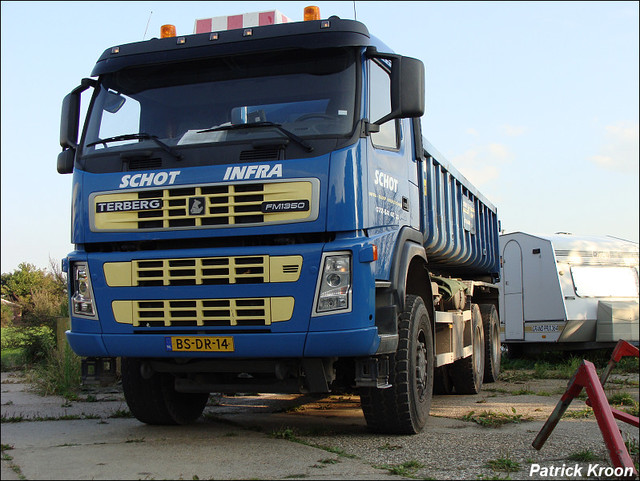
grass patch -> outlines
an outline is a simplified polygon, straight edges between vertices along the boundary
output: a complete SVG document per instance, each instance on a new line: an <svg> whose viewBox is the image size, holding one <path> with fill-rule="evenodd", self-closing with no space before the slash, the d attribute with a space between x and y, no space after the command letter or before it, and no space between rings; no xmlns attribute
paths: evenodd
<svg viewBox="0 0 640 481"><path fill-rule="evenodd" d="M503 371L529 371L528 374L538 379L571 379L584 359L593 363L599 371L604 370L611 358L613 349L598 349L584 352L545 352L517 357L512 357L507 354L501 357L501 367ZM636 373L640 372L640 358L625 356L619 362L615 364L612 372L617 374Z"/></svg>
<svg viewBox="0 0 640 481"><path fill-rule="evenodd" d="M309 442L300 438L298 433L292 428L286 427L281 428L270 433L270 436L277 439L282 439L321 449L330 453L335 454L341 457L352 458L356 458L356 456L351 454L346 453L343 449Z"/></svg>
<svg viewBox="0 0 640 481"><path fill-rule="evenodd" d="M507 453L505 456L492 460L487 461L485 466L495 471L505 472L509 473L514 472L518 472L521 467L520 463L510 458L510 457Z"/></svg>
<svg viewBox="0 0 640 481"><path fill-rule="evenodd" d="M570 454L567 459L572 461L585 462L590 462L598 460L600 458L595 454L588 449Z"/></svg>
<svg viewBox="0 0 640 481"><path fill-rule="evenodd" d="M118 418L132 418L133 416L131 412L127 409L119 409L115 411L110 415L108 417L113 419Z"/></svg>
<svg viewBox="0 0 640 481"><path fill-rule="evenodd" d="M100 419L97 415L81 413L77 415L43 416L37 416L32 418L28 418L21 415L13 416L7 416L3 414L0 418L0 423L8 423L31 422L54 421L77 420Z"/></svg>
<svg viewBox="0 0 640 481"><path fill-rule="evenodd" d="M379 465L373 466L378 469L384 469L390 472L391 474L400 476L413 477L417 470L424 467L424 465L418 461L414 460L410 460L400 464L388 465L389 464Z"/></svg>
<svg viewBox="0 0 640 481"><path fill-rule="evenodd" d="M568 411L564 413L563 418L576 419L583 419L588 418L594 416L593 409L589 407L580 410Z"/></svg>
<svg viewBox="0 0 640 481"><path fill-rule="evenodd" d="M516 396L521 395L533 395L537 393L529 389L523 388L525 389L521 389L513 391L509 394Z"/></svg>
<svg viewBox="0 0 640 481"><path fill-rule="evenodd" d="M340 461L339 459L331 458L328 458L324 459L318 461L321 463L327 465L332 464L336 464L340 463Z"/></svg>
<svg viewBox="0 0 640 481"><path fill-rule="evenodd" d="M625 436L628 439L625 439L624 443L631 458L637 473L640 472L640 449L638 439Z"/></svg>
<svg viewBox="0 0 640 481"><path fill-rule="evenodd" d="M81 358L75 354L66 343L65 346L61 351L54 349L50 350L42 363L34 365L32 369L26 372L27 381L33 385L37 393L41 395L59 395L64 397L68 400L77 400L81 382Z"/></svg>
<svg viewBox="0 0 640 481"><path fill-rule="evenodd" d="M399 445L392 445L388 442L385 443L385 444L379 447L378 446L378 450L387 451L391 451L398 450L403 448L403 446Z"/></svg>
<svg viewBox="0 0 640 481"><path fill-rule="evenodd" d="M293 429L289 428L281 428L281 429L273 431L270 434L271 437L278 439L282 439L295 442L303 442L298 438L297 438Z"/></svg>
<svg viewBox="0 0 640 481"><path fill-rule="evenodd" d="M477 413L475 411L471 411L461 418L463 421L474 422L483 427L492 428L498 428L506 424L514 423L518 424L522 422L531 421L532 418L521 414L517 414L515 408L512 408L512 414L490 411L484 411Z"/></svg>

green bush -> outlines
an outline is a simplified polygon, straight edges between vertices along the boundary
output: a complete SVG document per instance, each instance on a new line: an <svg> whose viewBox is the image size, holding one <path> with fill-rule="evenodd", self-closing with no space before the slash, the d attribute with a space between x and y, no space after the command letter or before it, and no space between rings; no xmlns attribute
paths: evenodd
<svg viewBox="0 0 640 481"><path fill-rule="evenodd" d="M2 328L1 343L2 350L9 349L19 349L23 351L25 362L29 364L43 362L55 347L55 335L53 329L47 326L39 326L37 327L22 327L24 328L8 327Z"/></svg>
<svg viewBox="0 0 640 481"><path fill-rule="evenodd" d="M2 349L1 353L0 368L1 372L11 371L17 369L21 369L25 364L25 360L24 351L21 349Z"/></svg>

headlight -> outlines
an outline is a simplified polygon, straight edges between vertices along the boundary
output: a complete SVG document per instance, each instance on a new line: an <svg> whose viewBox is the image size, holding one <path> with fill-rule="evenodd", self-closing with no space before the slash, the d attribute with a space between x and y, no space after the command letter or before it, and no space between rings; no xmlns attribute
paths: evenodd
<svg viewBox="0 0 640 481"><path fill-rule="evenodd" d="M323 264L316 291L316 306L314 310L314 315L320 315L334 311L349 311L351 307L350 299L351 295L351 254L345 253L346 254L324 255Z"/></svg>
<svg viewBox="0 0 640 481"><path fill-rule="evenodd" d="M97 315L95 305L88 264L85 262L78 262L73 264L73 291L71 299L73 315L97 319Z"/></svg>

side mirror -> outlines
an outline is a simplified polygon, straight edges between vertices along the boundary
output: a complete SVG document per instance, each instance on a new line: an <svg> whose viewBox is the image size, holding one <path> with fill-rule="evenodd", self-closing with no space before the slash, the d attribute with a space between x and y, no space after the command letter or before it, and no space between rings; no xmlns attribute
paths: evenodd
<svg viewBox="0 0 640 481"><path fill-rule="evenodd" d="M379 53L375 47L370 47L367 53L368 58L381 58L391 61L391 112L374 123L380 125L390 120L398 118L418 118L425 114L425 71L423 62L418 59L391 54Z"/></svg>
<svg viewBox="0 0 640 481"><path fill-rule="evenodd" d="M408 57L400 57L392 63L391 96L392 113L397 113L398 118L410 118L423 117L425 110L425 71L423 62L417 59Z"/></svg>
<svg viewBox="0 0 640 481"><path fill-rule="evenodd" d="M57 169L60 174L71 173L73 169L75 154L75 149L77 148L79 125L81 93L90 87L94 87L98 84L96 80L86 78L81 81L81 85L76 88L63 99L61 117L59 142L64 151L58 155Z"/></svg>
<svg viewBox="0 0 640 481"><path fill-rule="evenodd" d="M72 173L73 171L75 156L75 149L70 148L63 151L58 155L57 162L57 171L61 174L65 174Z"/></svg>
<svg viewBox="0 0 640 481"><path fill-rule="evenodd" d="M80 105L80 92L76 92L74 91L65 96L62 106L60 129L60 144L63 149L71 148L75 149L77 146L79 125Z"/></svg>

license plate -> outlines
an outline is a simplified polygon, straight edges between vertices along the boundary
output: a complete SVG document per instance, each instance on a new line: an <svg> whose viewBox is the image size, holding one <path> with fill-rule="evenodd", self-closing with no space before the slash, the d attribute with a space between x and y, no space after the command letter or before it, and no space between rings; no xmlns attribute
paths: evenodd
<svg viewBox="0 0 640 481"><path fill-rule="evenodd" d="M173 336L165 338L166 350L174 352L234 352L234 346L233 337L207 337L185 336L177 337Z"/></svg>

